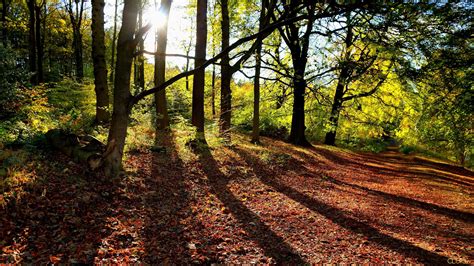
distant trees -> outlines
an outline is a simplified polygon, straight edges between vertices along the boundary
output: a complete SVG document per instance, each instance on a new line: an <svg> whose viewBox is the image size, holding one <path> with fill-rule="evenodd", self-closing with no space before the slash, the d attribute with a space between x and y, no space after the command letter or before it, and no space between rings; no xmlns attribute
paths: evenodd
<svg viewBox="0 0 474 266"><path fill-rule="evenodd" d="M83 38L81 30L83 20L84 6L84 0L74 0L75 4L73 4L73 0L67 0L66 5L66 9L69 15L71 25L73 34L73 47L75 63L76 73L76 78L81 82L84 77L83 54Z"/></svg>

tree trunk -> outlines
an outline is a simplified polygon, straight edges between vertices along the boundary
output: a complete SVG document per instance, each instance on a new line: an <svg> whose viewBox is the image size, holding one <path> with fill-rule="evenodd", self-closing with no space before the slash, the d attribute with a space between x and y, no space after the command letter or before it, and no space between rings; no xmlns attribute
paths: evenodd
<svg viewBox="0 0 474 266"><path fill-rule="evenodd" d="M101 124L108 122L109 118L109 97L107 79L107 67L105 57L105 46L104 15L104 8L105 4L104 0L92 0L92 53L94 72L94 79L96 98L96 123Z"/></svg>
<svg viewBox="0 0 474 266"><path fill-rule="evenodd" d="M111 82L111 84L114 80L114 71L115 65L116 41L117 35L116 37L117 31L117 20L118 0L115 0L114 19L113 35L112 38L111 54L110 69L111 69L110 73L109 82Z"/></svg>
<svg viewBox="0 0 474 266"><path fill-rule="evenodd" d="M200 138L204 138L204 97L205 75L205 69L197 71L194 75L193 89L192 106L192 123L197 129L198 134ZM195 68L200 66L204 64L206 60L207 27L207 0L198 0L197 3L196 36L195 61Z"/></svg>
<svg viewBox="0 0 474 266"><path fill-rule="evenodd" d="M347 15L347 24L348 22L347 33L345 39L345 49L343 54L344 60L341 71L339 75L334 98L332 106L331 113L329 120L329 130L326 134L324 143L328 145L335 145L336 136L338 124L339 115L343 105L344 90L347 84L350 73L349 60L350 62L350 47L352 44L353 38L352 27L350 24L350 11Z"/></svg>
<svg viewBox="0 0 474 266"><path fill-rule="evenodd" d="M79 81L82 81L84 76L83 70L83 66L82 45L82 35L80 31L80 27L76 27L73 33L74 53L76 72L76 76Z"/></svg>
<svg viewBox="0 0 474 266"><path fill-rule="evenodd" d="M122 164L122 159L127 131L130 110L129 107L131 95L130 92L130 79L131 69L136 43L134 37L137 20L138 2L134 0L125 0L124 3L122 27L119 34L117 50L116 75L114 85L114 96L113 111L111 125L109 132L107 147L104 157L104 169L107 176L117 176L121 170Z"/></svg>
<svg viewBox="0 0 474 266"><path fill-rule="evenodd" d="M255 58L256 62L255 68L254 87L253 115L252 136L251 143L260 143L259 139L260 129L259 125L260 123L260 112L259 108L260 102L260 79L261 61L261 57L262 43L259 43L256 49L256 54ZM268 6L268 0L262 0L262 7L259 20L259 31L263 29L266 14L265 10Z"/></svg>
<svg viewBox="0 0 474 266"><path fill-rule="evenodd" d="M28 39L29 49L29 70L32 75L30 80L33 85L35 85L38 83L37 74L37 61L36 46L35 23L35 0L28 0L27 5L29 13L29 19L28 23L29 31Z"/></svg>
<svg viewBox="0 0 474 266"><path fill-rule="evenodd" d="M293 107L291 128L290 135L288 139L289 142L296 145L306 146L310 145L305 136L305 128L306 130L305 121L305 94L306 82L304 79L304 75L305 69L303 63L298 61L294 62L295 73L293 78L294 90L294 100Z"/></svg>
<svg viewBox="0 0 474 266"><path fill-rule="evenodd" d="M80 81L82 81L84 76L83 69L83 48L81 28L82 22L82 17L84 4L84 0L76 0L76 11L74 16L72 9L72 5L69 11L73 30L73 46L75 63L76 71L76 78Z"/></svg>
<svg viewBox="0 0 474 266"><path fill-rule="evenodd" d="M232 99L230 84L231 86L232 72L229 63L229 54L227 53L222 57L221 62L221 101L220 108L221 106L220 119L220 134L226 141L230 141L231 112L231 97ZM222 37L221 49L223 50L229 47L229 36L230 26L228 6L228 0L221 0L221 9L222 19L221 23Z"/></svg>
<svg viewBox="0 0 474 266"><path fill-rule="evenodd" d="M155 65L154 82L155 86L158 86L165 82L166 58L167 35L168 25L168 17L172 0L161 0L160 11L166 18L166 19L158 30L157 35L157 45L155 59ZM167 105L166 92L167 91L163 90L156 93L155 94L156 109L157 119L156 123L157 135L157 142L160 141L159 136L159 131L165 131L169 129L169 119L167 109Z"/></svg>
<svg viewBox="0 0 474 266"><path fill-rule="evenodd" d="M40 83L44 82L43 60L44 55L43 48L43 42L41 36L41 10L42 6L35 4L35 17L36 15L35 24L36 45L37 53L37 79L38 83ZM43 2L44 6L47 3Z"/></svg>
<svg viewBox="0 0 474 266"><path fill-rule="evenodd" d="M340 80L337 85L333 103L329 120L329 124L330 128L328 132L326 133L325 138L324 144L331 145L335 145L336 135L338 123L338 120L343 101L342 100L344 93L343 91L344 87L342 80Z"/></svg>
<svg viewBox="0 0 474 266"><path fill-rule="evenodd" d="M227 53L222 57L221 62L221 102L220 125L220 132L221 136L228 141L230 140L230 129L232 113L232 92L230 88L230 83L232 79L232 72L230 68L229 61L229 54ZM230 28L229 13L229 9L228 0L221 0L221 7L222 19L221 23L222 35L222 50L226 49L229 45L229 32Z"/></svg>
<svg viewBox="0 0 474 266"><path fill-rule="evenodd" d="M141 54L137 57L138 65L138 73L137 71L138 80L137 84L141 91L145 89L145 72L144 67L145 62L143 54ZM139 29L142 28L143 24L143 1L144 0L140 1L139 16ZM139 43L139 50L142 51L144 50L144 39L142 38Z"/></svg>
<svg viewBox="0 0 474 266"><path fill-rule="evenodd" d="M211 89L211 104L212 112L212 116L214 119L216 115L215 100L215 83L216 77L215 64L213 64L212 72Z"/></svg>

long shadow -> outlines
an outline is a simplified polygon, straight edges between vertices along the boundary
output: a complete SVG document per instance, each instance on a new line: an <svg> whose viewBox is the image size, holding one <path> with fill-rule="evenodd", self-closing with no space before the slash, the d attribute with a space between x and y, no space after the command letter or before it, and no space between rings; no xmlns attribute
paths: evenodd
<svg viewBox="0 0 474 266"><path fill-rule="evenodd" d="M474 214L468 212L452 209L434 204L421 201L380 191L355 184L342 181L333 177L328 174L324 174L327 180L334 184L350 187L370 193L370 194L380 196L392 201L419 208L455 219L467 222L474 222ZM336 162L344 161L345 159L332 153L328 152L323 154L328 160L333 160ZM303 165L299 165L297 168L303 169L302 172L315 174L318 175L323 174L307 168ZM310 160L315 159L299 151L293 151L298 153L304 158ZM322 165L318 165L318 169L325 170L331 170L333 168ZM388 172L392 175L399 173L395 170ZM348 166L355 163L353 162L348 163L344 162L344 166ZM360 166L370 168L370 167L360 163ZM292 160L292 164L298 163L296 160ZM307 148L313 150L317 148ZM377 168L376 166L371 168Z"/></svg>
<svg viewBox="0 0 474 266"><path fill-rule="evenodd" d="M180 222L189 216L190 211L188 190L185 183L184 164L180 158L177 150L172 132L168 132L162 136L164 140L164 147L166 147L166 151L154 152L152 156L152 172L145 177L145 183L148 192L144 198L144 203L146 210L145 227L143 231L145 251L144 257L146 262L152 265L159 263L166 263L189 264L192 260L190 251L188 247L189 242L186 236L186 226Z"/></svg>
<svg viewBox="0 0 474 266"><path fill-rule="evenodd" d="M301 265L306 264L305 260L288 245L285 240L276 234L266 225L262 222L258 216L250 210L237 198L233 194L227 187L228 179L221 171L218 165L207 146L199 152L199 160L207 176L216 196L230 211L240 222L252 240L256 241L264 251L265 255L274 259L277 264L286 263Z"/></svg>
<svg viewBox="0 0 474 266"><path fill-rule="evenodd" d="M37 181L26 187L26 193L19 201L0 208L0 246L5 248L0 255L0 263L40 264L57 263L65 264L76 263L83 263L92 264L97 256L97 251L103 238L111 233L107 225L107 218L115 213L114 207L109 203L118 197L118 181L106 179L102 176L83 172L82 166L74 164L67 164L69 159L55 154L48 154L42 163L44 169L50 169L47 173L37 171ZM13 254L5 250L19 249L20 253Z"/></svg>
<svg viewBox="0 0 474 266"><path fill-rule="evenodd" d="M425 202L396 195L377 190L372 189L362 186L342 181L326 175L327 180L335 184L342 186L346 186L354 188L365 191L373 195L380 196L391 201L401 203L405 205L409 205L435 213L443 215L454 219L461 220L467 222L474 222L474 214L467 212L455 210L430 203Z"/></svg>
<svg viewBox="0 0 474 266"><path fill-rule="evenodd" d="M362 234L368 237L370 241L386 247L403 255L419 260L420 262L439 265L445 265L448 260L447 257L431 252L416 246L406 241L395 238L381 232L376 228L345 215L343 210L329 205L324 202L306 195L293 188L278 182L273 176L274 174L266 170L264 164L258 163L259 159L238 147L233 150L241 156L253 170L256 174L259 173L259 177L261 181L310 209L319 213L340 226L358 234Z"/></svg>
<svg viewBox="0 0 474 266"><path fill-rule="evenodd" d="M308 149L316 154L320 155L333 162L339 166L354 166L368 169L373 172L380 174L385 174L399 176L404 177L408 176L412 176L418 178L429 180L436 179L449 182L468 187L473 187L474 184L452 178L445 175L441 175L432 173L432 174L417 170L405 170L401 169L391 170L387 169L384 167L379 167L371 165L368 165L362 162L359 162L353 159L344 158L343 156L336 155L335 153L321 148L312 147ZM380 164L382 162L366 156L362 156L363 159L368 160L374 163Z"/></svg>

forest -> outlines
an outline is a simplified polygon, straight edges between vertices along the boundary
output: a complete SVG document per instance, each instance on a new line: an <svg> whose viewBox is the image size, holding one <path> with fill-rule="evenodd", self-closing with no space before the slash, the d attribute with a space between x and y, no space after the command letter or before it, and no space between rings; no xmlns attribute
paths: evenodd
<svg viewBox="0 0 474 266"><path fill-rule="evenodd" d="M336 1L264 0L1 0L0 38L0 264L250 264L388 264L467 265L474 264L474 124L473 78L474 49L473 4L469 1Z"/></svg>

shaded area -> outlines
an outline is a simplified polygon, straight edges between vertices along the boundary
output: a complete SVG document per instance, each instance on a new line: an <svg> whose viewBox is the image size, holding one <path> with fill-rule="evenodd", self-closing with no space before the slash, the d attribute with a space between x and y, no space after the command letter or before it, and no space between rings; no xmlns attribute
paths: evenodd
<svg viewBox="0 0 474 266"><path fill-rule="evenodd" d="M118 185L115 181L105 180L89 172L87 180L80 174L83 170L81 166L73 164L67 164L67 158L61 156L58 163L54 162L59 158L55 155L48 155L41 169L36 169L39 176L36 182L28 185L26 194L16 202L12 202L4 208L0 208L0 236L1 244L0 263L31 263L35 264L58 263L93 263L98 251L102 238L111 233L107 218L116 214L117 209L109 203L117 197Z"/></svg>
<svg viewBox="0 0 474 266"><path fill-rule="evenodd" d="M448 208L425 202L401 196L388 193L365 187L359 185L346 182L327 176L326 178L331 182L335 184L343 186L347 186L368 192L368 193L373 195L380 196L391 201L413 206L419 208L432 212L447 216L453 219L461 220L467 222L474 222L474 214L467 212L460 211Z"/></svg>
<svg viewBox="0 0 474 266"><path fill-rule="evenodd" d="M231 214L237 218L244 229L248 233L250 238L258 243L263 250L266 256L274 258L276 263L306 264L305 260L292 249L281 237L277 235L266 225L262 222L258 216L250 210L238 199L234 195L227 187L228 181L228 177L221 171L217 162L216 162L207 146L204 146L199 154L199 160L207 176L215 194L222 203L230 210Z"/></svg>
<svg viewBox="0 0 474 266"><path fill-rule="evenodd" d="M150 264L163 263L191 263L191 251L188 246L192 243L192 239L188 236L187 231L191 229L188 225L183 222L186 218L192 216L189 204L189 188L186 183L185 165L180 158L174 142L174 137L171 132L167 132L159 137L163 138L163 150L152 154L148 154L152 160L147 163L152 163L151 172L144 174L143 179L145 187L145 193L141 197L144 207L144 228L142 232L145 252L144 257L145 261Z"/></svg>
<svg viewBox="0 0 474 266"><path fill-rule="evenodd" d="M240 148L233 149L242 157L264 183L276 189L277 191L302 204L308 208L323 215L327 218L339 225L356 233L365 235L373 242L391 249L406 256L414 258L421 262L426 263L443 265L447 263L448 258L444 256L426 250L416 246L406 241L398 239L383 233L370 225L355 219L344 214L345 212L322 201L304 194L291 187L279 182L272 172L266 170L266 165L259 163L259 159Z"/></svg>

